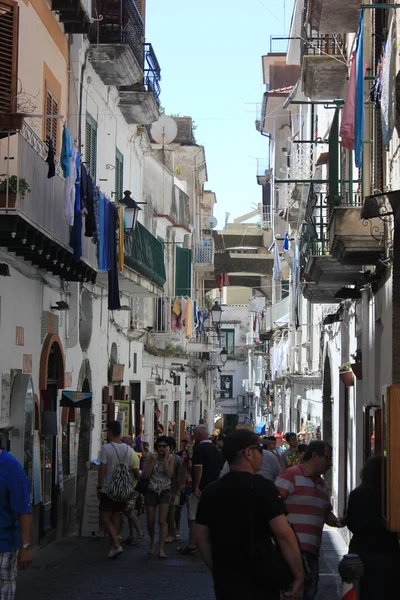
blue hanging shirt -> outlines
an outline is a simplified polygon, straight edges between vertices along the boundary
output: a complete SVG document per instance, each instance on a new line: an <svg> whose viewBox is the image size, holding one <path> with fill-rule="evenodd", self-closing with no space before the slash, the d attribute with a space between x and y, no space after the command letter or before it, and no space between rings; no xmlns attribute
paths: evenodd
<svg viewBox="0 0 400 600"><path fill-rule="evenodd" d="M71 144L71 140L68 129L64 123L62 138L62 147L61 151L60 162L63 172L64 177L67 178L70 174L70 161L72 157Z"/></svg>
<svg viewBox="0 0 400 600"><path fill-rule="evenodd" d="M10 454L3 448L0 457L0 553L7 552L13 552L19 549L20 545L20 541L18 521L18 516L24 514L31 514L30 484L26 475L21 465L17 459Z"/></svg>

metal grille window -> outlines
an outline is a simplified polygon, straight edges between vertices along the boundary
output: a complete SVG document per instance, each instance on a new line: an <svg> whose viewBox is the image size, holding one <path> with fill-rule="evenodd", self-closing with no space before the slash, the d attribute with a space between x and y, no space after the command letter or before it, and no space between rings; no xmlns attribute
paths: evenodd
<svg viewBox="0 0 400 600"><path fill-rule="evenodd" d="M86 119L86 130L85 153L85 161L87 169L90 175L95 182L96 178L97 150L97 123L87 112Z"/></svg>
<svg viewBox="0 0 400 600"><path fill-rule="evenodd" d="M18 32L18 4L12 0L0 0L0 113L9 113L17 112L16 100L17 92L17 74Z"/></svg>
<svg viewBox="0 0 400 600"><path fill-rule="evenodd" d="M116 198L119 202L123 197L123 156L121 152L116 148L115 171L115 188Z"/></svg>
<svg viewBox="0 0 400 600"><path fill-rule="evenodd" d="M46 141L51 139L53 143L54 148L55 152L57 148L58 136L58 118L46 118L44 122L45 130L45 137ZM45 106L44 111L46 115L58 115L59 107L59 102L56 96L50 87L46 83L46 95Z"/></svg>
<svg viewBox="0 0 400 600"><path fill-rule="evenodd" d="M288 297L289 295L289 279L282 279L281 282L281 298L282 300Z"/></svg>

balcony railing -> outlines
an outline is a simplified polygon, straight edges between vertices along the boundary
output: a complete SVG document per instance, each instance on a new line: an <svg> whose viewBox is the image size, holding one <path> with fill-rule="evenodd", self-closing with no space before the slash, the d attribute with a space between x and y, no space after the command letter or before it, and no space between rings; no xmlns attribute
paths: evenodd
<svg viewBox="0 0 400 600"><path fill-rule="evenodd" d="M326 35L309 38L303 42L303 56L319 56L320 54L333 56L342 55L345 57L346 47L346 40L344 35L339 34L337 35Z"/></svg>
<svg viewBox="0 0 400 600"><path fill-rule="evenodd" d="M270 36L270 53L285 53L287 52L288 44L288 37L283 35L281 36L277 36L274 35Z"/></svg>
<svg viewBox="0 0 400 600"><path fill-rule="evenodd" d="M271 206L265 206L261 203L260 210L260 218L258 224L260 229L264 230L273 228L272 227L272 211Z"/></svg>
<svg viewBox="0 0 400 600"><path fill-rule="evenodd" d="M49 168L46 159L49 150L46 145L25 122L17 136L13 136L12 143L7 151L7 139L2 140L0 154L6 158L1 168L1 174L17 175L18 180L24 179L32 190L23 194L17 193L15 201L15 207L9 208L8 212L15 211L24 215L30 220L32 224L56 242L60 242L69 248L70 234L70 226L64 218L63 204L65 181L59 164L56 159L56 176L50 179L47 178ZM82 257L94 266L97 265L96 247L92 240L82 235ZM9 192L9 207L10 205L10 190Z"/></svg>
<svg viewBox="0 0 400 600"><path fill-rule="evenodd" d="M144 23L135 3L134 0L93 0L93 16L99 20L94 22L91 27L89 34L89 41L93 44L128 44L136 58L143 71L144 67L144 50L143 46L144 38Z"/></svg>
<svg viewBox="0 0 400 600"><path fill-rule="evenodd" d="M142 224L138 222L132 235L126 238L125 245L125 263L127 267L131 268L160 287L163 287L166 280L166 274L164 260L164 247L162 243L145 228Z"/></svg>
<svg viewBox="0 0 400 600"><path fill-rule="evenodd" d="M157 104L161 103L159 99L161 91L159 83L161 79L161 70L156 56L153 48L151 44L147 43L144 46L144 52L145 62L144 73L145 85L147 90L152 92L157 103Z"/></svg>
<svg viewBox="0 0 400 600"><path fill-rule="evenodd" d="M214 242L212 238L202 238L195 243L194 254L194 263L199 264L213 264L214 260Z"/></svg>
<svg viewBox="0 0 400 600"><path fill-rule="evenodd" d="M266 177L271 176L270 158L257 158L257 176L260 177L264 176Z"/></svg>

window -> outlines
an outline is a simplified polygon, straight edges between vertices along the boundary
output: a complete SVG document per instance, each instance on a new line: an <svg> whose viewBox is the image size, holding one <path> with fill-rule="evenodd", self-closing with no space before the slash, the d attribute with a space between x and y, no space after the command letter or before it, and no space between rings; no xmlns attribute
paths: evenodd
<svg viewBox="0 0 400 600"><path fill-rule="evenodd" d="M45 124L45 137L46 141L50 139L52 140L55 153L57 151L58 133L58 118L46 118L44 122ZM59 103L58 99L53 91L50 87L46 81L46 91L45 108L44 110L46 115L58 115L59 109Z"/></svg>
<svg viewBox="0 0 400 600"><path fill-rule="evenodd" d="M220 344L221 348L225 348L228 354L228 357L235 357L235 329L224 329L220 331Z"/></svg>
<svg viewBox="0 0 400 600"><path fill-rule="evenodd" d="M191 296L191 265L192 261L191 256L191 250L177 246L175 246L176 250L175 288L175 296Z"/></svg>
<svg viewBox="0 0 400 600"><path fill-rule="evenodd" d="M116 200L120 201L123 197L123 156L117 148L116 152L115 167L115 186Z"/></svg>
<svg viewBox="0 0 400 600"><path fill-rule="evenodd" d="M17 112L17 63L18 41L18 3L11 0L0 0L0 54L1 58L0 63L0 113Z"/></svg>
<svg viewBox="0 0 400 600"><path fill-rule="evenodd" d="M85 154L85 161L88 172L94 181L96 180L97 149L97 123L87 112L86 119L86 131Z"/></svg>
<svg viewBox="0 0 400 600"><path fill-rule="evenodd" d="M289 279L282 279L281 282L281 298L282 300L288 297L289 295Z"/></svg>

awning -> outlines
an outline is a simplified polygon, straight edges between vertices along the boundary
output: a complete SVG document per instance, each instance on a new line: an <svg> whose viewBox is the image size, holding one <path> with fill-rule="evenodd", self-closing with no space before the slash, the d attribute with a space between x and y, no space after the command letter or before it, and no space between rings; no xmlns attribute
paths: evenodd
<svg viewBox="0 0 400 600"><path fill-rule="evenodd" d="M62 407L90 408L92 404L92 393L88 393L76 391L69 391L63 390L60 405Z"/></svg>
<svg viewBox="0 0 400 600"><path fill-rule="evenodd" d="M260 423L257 425L256 426L255 432L259 434L264 435L266 430L266 422L262 422L264 423Z"/></svg>

